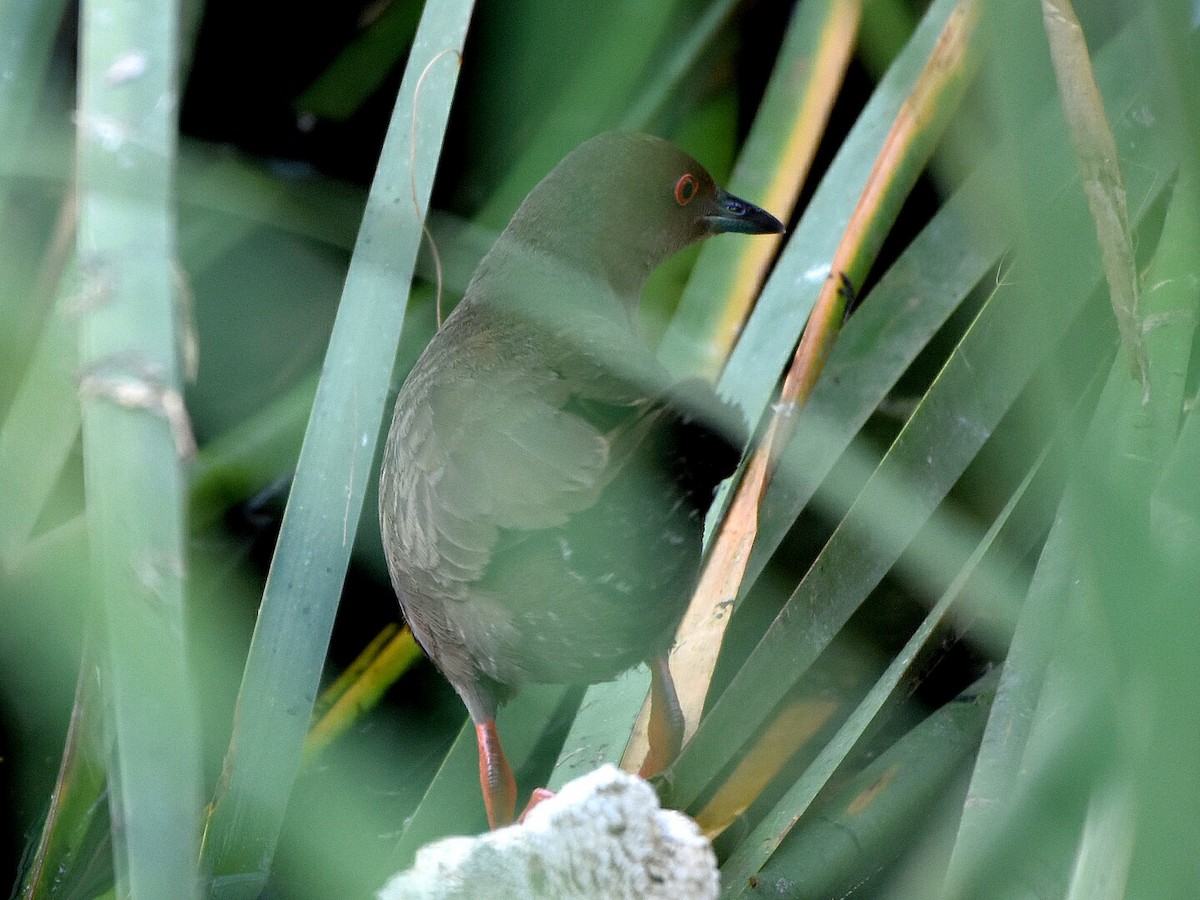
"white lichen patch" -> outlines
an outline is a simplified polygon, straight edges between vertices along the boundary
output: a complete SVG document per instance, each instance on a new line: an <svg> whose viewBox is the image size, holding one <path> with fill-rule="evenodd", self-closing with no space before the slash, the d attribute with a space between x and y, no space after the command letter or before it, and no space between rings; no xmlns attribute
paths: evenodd
<svg viewBox="0 0 1200 900"><path fill-rule="evenodd" d="M111 86L117 86L141 77L148 69L148 60L146 54L139 51L131 51L122 54L110 65L105 74L105 81Z"/></svg>

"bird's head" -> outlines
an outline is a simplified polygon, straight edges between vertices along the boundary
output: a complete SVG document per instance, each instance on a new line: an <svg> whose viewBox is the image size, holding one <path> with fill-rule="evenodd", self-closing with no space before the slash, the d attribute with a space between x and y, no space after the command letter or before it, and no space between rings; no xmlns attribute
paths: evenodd
<svg viewBox="0 0 1200 900"><path fill-rule="evenodd" d="M703 165L666 140L637 133L604 133L577 147L532 191L514 217L508 231L514 237L584 269L604 272L619 290L639 292L648 274L669 256L700 239L723 232L751 234L781 233L784 225L762 209L719 188Z"/></svg>

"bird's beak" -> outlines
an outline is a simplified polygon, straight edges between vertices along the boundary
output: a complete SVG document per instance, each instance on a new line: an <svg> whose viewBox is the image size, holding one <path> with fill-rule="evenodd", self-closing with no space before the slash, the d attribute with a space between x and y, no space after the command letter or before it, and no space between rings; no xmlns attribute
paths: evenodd
<svg viewBox="0 0 1200 900"><path fill-rule="evenodd" d="M732 232L751 234L783 233L785 229L783 224L768 212L717 187L713 200L714 211L704 217L713 233Z"/></svg>

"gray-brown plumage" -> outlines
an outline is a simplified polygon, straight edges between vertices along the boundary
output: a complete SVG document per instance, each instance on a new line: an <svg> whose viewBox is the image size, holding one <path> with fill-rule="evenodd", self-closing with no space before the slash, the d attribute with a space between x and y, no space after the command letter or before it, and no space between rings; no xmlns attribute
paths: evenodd
<svg viewBox="0 0 1200 900"><path fill-rule="evenodd" d="M484 793L492 826L511 820L516 792L493 725L497 708L522 682L591 683L610 679L643 660L664 659L697 577L703 520L716 484L732 472L740 454L740 419L699 380L674 384L635 331L634 314L645 279L669 254L720 230L763 233L783 230L773 216L718 189L700 164L664 140L637 134L605 134L578 147L532 191L481 263L463 298L415 365L397 398L381 471L380 508L383 539L394 586L413 634L461 695L477 727ZM665 664L655 665L656 697L664 688Z"/></svg>

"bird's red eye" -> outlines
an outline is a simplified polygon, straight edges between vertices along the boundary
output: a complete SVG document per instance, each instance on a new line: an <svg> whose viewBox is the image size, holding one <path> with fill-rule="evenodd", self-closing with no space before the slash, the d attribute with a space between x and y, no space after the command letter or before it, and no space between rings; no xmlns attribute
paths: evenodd
<svg viewBox="0 0 1200 900"><path fill-rule="evenodd" d="M674 187L674 196L677 202L680 206L684 206L688 204L695 195L697 188L697 182L695 177L691 173L686 173L679 178Z"/></svg>

